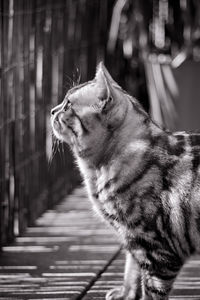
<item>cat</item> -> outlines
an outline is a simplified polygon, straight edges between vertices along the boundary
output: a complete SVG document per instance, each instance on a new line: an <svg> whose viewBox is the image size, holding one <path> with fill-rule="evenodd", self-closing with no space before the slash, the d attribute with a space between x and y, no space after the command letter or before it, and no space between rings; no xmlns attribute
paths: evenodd
<svg viewBox="0 0 200 300"><path fill-rule="evenodd" d="M106 300L121 299L164 300L168 299L174 280L187 258L200 249L200 135L181 132L171 133L159 127L142 108L138 101L127 93L115 82L102 62L97 67L95 78L90 81L72 88L67 93L62 103L51 110L51 121L54 134L56 138L66 143L71 147L81 172L91 201L94 207L105 220L114 227L120 239L126 250L126 259L124 281L123 287L109 291L106 296Z"/></svg>

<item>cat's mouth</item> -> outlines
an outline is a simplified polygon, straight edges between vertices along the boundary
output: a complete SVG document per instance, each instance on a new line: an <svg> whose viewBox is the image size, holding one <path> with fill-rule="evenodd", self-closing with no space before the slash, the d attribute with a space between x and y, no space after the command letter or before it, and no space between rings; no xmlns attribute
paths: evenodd
<svg viewBox="0 0 200 300"><path fill-rule="evenodd" d="M54 117L53 115L51 119L53 131L57 138L62 138L63 135L67 134L67 132L69 128L67 124L67 120L65 115L64 112L58 112Z"/></svg>
<svg viewBox="0 0 200 300"><path fill-rule="evenodd" d="M64 141L68 144L72 146L75 137L76 139L78 135L77 133L73 128L73 127L72 123L68 120L68 116L66 116L65 112L61 111L54 115L51 120L52 124L53 132L57 139Z"/></svg>

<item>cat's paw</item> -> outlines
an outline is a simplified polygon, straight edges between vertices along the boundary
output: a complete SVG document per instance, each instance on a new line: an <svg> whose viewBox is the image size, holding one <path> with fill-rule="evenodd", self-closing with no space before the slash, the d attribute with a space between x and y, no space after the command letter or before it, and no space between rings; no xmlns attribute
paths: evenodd
<svg viewBox="0 0 200 300"><path fill-rule="evenodd" d="M122 300L126 299L124 297L124 287L119 287L121 288L115 288L111 290L106 294L106 298L104 299L109 300Z"/></svg>
<svg viewBox="0 0 200 300"><path fill-rule="evenodd" d="M133 290L130 290L126 292L125 291L124 287L120 287L122 288L116 288L111 290L106 294L106 298L104 299L109 300L134 300L139 299L135 296L135 292L131 291Z"/></svg>

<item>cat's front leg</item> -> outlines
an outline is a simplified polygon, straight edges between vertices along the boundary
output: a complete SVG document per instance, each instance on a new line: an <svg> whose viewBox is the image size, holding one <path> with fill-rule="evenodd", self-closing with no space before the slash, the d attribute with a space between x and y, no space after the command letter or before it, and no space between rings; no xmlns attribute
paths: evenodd
<svg viewBox="0 0 200 300"><path fill-rule="evenodd" d="M128 252L126 254L126 260L124 278L124 283L122 287L120 288L116 288L108 292L106 296L106 300L135 300L140 298L141 292L141 279L140 268L138 264L132 255Z"/></svg>
<svg viewBox="0 0 200 300"><path fill-rule="evenodd" d="M157 276L153 276L149 275L148 271L143 271L142 274L142 300L168 300L169 298L169 294L171 290L174 280L164 280L160 278Z"/></svg>

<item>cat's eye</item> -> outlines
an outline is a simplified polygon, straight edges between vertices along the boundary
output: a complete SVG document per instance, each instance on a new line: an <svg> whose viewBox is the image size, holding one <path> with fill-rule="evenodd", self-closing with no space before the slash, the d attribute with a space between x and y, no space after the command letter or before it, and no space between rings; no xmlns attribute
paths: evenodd
<svg viewBox="0 0 200 300"><path fill-rule="evenodd" d="M66 111L72 106L71 102L68 100L66 104L64 105L63 110Z"/></svg>

